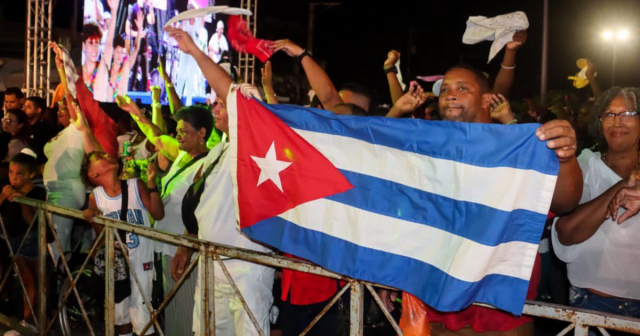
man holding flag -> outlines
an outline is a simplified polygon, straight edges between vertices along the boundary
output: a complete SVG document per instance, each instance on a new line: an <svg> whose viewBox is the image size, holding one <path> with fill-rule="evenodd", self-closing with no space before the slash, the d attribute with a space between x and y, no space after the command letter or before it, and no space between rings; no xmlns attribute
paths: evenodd
<svg viewBox="0 0 640 336"><path fill-rule="evenodd" d="M484 302L517 315L521 312L546 212L566 213L576 206L582 191L581 172L575 157L576 143L574 129L564 121L553 121L536 129L535 125L507 126L472 124L490 122L490 96L486 77L468 67L458 66L446 73L440 98L440 110L447 120L467 122L463 124L334 116L327 112L290 106L268 106L239 96L239 90L232 89L225 103L229 104L228 130L231 140L228 151L233 185L237 218L244 234L287 252L315 262L331 270L357 278L390 285L412 293L439 310L459 312L432 318L452 331L469 326L474 332L518 330L529 321L504 313L484 314L466 306L473 302ZM203 53L195 51L193 55L216 92L228 92L232 79ZM168 29L188 54L194 48L188 36L179 30ZM210 231L222 226L236 227L227 214L224 220L207 225ZM216 128L225 129L227 115L216 116ZM212 185L218 185L230 177L218 172ZM252 308L264 313L266 300ZM218 204L219 211L228 213L229 209ZM410 177L398 168L409 168ZM210 152L225 154L221 149Z"/></svg>

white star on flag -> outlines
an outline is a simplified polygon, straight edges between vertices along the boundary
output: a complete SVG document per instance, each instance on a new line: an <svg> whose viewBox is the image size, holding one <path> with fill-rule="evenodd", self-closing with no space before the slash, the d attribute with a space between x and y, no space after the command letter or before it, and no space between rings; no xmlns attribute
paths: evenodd
<svg viewBox="0 0 640 336"><path fill-rule="evenodd" d="M276 156L275 145L273 141L270 147L264 158L253 156L251 157L261 170L257 186L260 186L264 181L271 180L276 185L281 192L283 192L283 190L280 178L279 173L288 167L292 162L281 161L277 160Z"/></svg>

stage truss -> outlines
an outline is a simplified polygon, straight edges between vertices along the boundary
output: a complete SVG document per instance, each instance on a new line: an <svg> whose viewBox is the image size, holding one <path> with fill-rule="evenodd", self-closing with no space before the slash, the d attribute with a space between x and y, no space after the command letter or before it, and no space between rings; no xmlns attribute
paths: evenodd
<svg viewBox="0 0 640 336"><path fill-rule="evenodd" d="M247 53L239 53L238 62L238 72L239 77L237 81L247 83L254 84L255 78L255 73L256 61L255 56ZM241 0L241 8L251 11L253 15L246 18L249 30L256 36L257 24L257 0Z"/></svg>
<svg viewBox="0 0 640 336"><path fill-rule="evenodd" d="M27 14L26 37L25 60L25 91L26 96L39 96L45 98L48 105L50 101L50 80L51 52L48 47L48 43L51 39L52 29L52 0L27 0Z"/></svg>

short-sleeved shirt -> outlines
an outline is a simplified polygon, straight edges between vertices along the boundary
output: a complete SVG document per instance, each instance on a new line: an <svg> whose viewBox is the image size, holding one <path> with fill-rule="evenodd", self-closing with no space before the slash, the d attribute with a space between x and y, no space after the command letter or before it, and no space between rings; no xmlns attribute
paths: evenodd
<svg viewBox="0 0 640 336"><path fill-rule="evenodd" d="M11 237L17 237L25 234L30 224L25 221L22 215L21 204L16 202L10 202L9 200L5 200L0 206L0 214L7 230L7 234ZM45 201L47 196L44 188L35 186L26 196L26 197L38 200ZM32 228L32 230L37 229L38 228Z"/></svg>
<svg viewBox="0 0 640 336"><path fill-rule="evenodd" d="M567 263L568 278L572 285L581 288L590 288L613 296L631 299L640 300L640 267L636 267L640 259L640 246L638 242L640 235L640 216L636 215L619 224L611 219L606 219L592 236L582 243L569 246L565 246L559 241L555 225L552 230L552 241L555 253L563 261ZM586 203L596 198L605 192L622 179L602 161L600 153L585 149L578 159L583 175L584 187L580 204ZM623 214L625 210L621 208L617 215Z"/></svg>

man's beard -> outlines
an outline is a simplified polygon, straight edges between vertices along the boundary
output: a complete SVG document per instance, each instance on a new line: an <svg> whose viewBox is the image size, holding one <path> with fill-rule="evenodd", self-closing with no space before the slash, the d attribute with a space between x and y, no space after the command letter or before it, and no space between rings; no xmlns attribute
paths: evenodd
<svg viewBox="0 0 640 336"><path fill-rule="evenodd" d="M473 120L470 120L468 112L464 109L462 109L459 114L453 115L447 115L446 110L443 115L443 119L447 121L462 122L470 122Z"/></svg>

